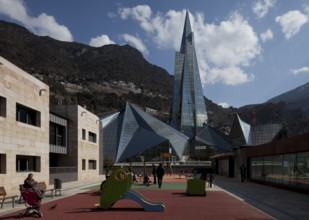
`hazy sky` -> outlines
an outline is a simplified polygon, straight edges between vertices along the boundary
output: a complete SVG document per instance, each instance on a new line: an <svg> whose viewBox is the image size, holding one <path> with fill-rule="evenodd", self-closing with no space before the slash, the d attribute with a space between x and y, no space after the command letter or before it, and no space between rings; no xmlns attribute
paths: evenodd
<svg viewBox="0 0 309 220"><path fill-rule="evenodd" d="M129 44L142 52L146 60L167 70L172 75L174 71L175 51L179 51L186 9L190 12L191 25L194 32L195 42L201 77L203 85L204 95L215 103L237 107L245 105L262 103L273 97L309 82L309 0L193 0L120 0L116 1L100 0L0 0L0 19L15 23L24 26L36 35L49 36L60 41L77 42L97 47L109 44Z"/></svg>

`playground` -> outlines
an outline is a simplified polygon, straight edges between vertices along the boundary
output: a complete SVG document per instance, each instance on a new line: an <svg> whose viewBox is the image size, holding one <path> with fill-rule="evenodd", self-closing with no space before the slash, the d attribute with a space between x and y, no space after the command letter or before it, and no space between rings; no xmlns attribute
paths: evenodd
<svg viewBox="0 0 309 220"><path fill-rule="evenodd" d="M188 196L184 188L187 179L183 178L178 179L166 177L162 188L158 189L155 185L148 187L137 184L132 187L126 181L121 179L124 173L118 172L118 176L116 182L123 185L115 193L115 189L109 190L110 187L115 186L115 182L110 180L110 184L104 185L102 191L98 189L90 189L69 197L47 202L42 204L41 209L44 219L59 219L73 220L118 219L161 219L207 219L273 219L273 218L224 191L213 188L208 190L206 196ZM20 210L0 217L0 219L17 219L20 212ZM128 191L132 191L135 196L131 197L127 195ZM142 203L146 203L151 204L150 208L145 207ZM125 180L132 181L127 176ZM35 218L30 216L25 219ZM138 198L142 200L142 202L138 201ZM104 198L101 194L105 194Z"/></svg>

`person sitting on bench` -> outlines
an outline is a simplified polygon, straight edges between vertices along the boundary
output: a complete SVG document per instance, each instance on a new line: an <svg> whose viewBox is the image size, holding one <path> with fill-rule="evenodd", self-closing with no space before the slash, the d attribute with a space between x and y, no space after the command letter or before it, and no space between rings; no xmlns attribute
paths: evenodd
<svg viewBox="0 0 309 220"><path fill-rule="evenodd" d="M41 189L40 190L37 186L37 182L33 179L33 174L31 173L29 173L27 177L24 181L24 186L22 187L27 188L32 188L36 191L39 196L40 200L41 199L44 197L45 191Z"/></svg>

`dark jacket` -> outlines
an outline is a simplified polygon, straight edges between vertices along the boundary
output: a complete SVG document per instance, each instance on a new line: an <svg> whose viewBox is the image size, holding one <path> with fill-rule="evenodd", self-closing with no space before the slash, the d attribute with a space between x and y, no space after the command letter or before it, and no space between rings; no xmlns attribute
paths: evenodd
<svg viewBox="0 0 309 220"><path fill-rule="evenodd" d="M37 182L33 180L31 180L27 178L28 179L25 179L24 183L24 187L27 188L33 188L36 184Z"/></svg>
<svg viewBox="0 0 309 220"><path fill-rule="evenodd" d="M165 172L163 167L159 166L157 169L156 173L158 177L163 177Z"/></svg>

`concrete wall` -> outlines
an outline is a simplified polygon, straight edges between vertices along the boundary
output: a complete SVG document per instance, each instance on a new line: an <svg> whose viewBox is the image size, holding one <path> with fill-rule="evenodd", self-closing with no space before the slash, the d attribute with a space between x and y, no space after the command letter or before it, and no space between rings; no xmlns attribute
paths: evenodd
<svg viewBox="0 0 309 220"><path fill-rule="evenodd" d="M19 184L22 184L29 171L23 172L17 172L16 167L16 155L34 156L38 158L37 165L38 171L31 171L37 181L45 181L48 185L49 179L49 87L45 84L6 60L0 56L0 96L2 100L1 107L2 111L0 118L0 146L1 162L0 185L3 185L8 193L19 193ZM16 105L17 103L40 113L37 116L39 123L35 126L17 121L16 116Z"/></svg>
<svg viewBox="0 0 309 220"><path fill-rule="evenodd" d="M235 175L234 177L240 180L241 180L240 170L240 166L241 167L243 163L247 169L249 167L247 156L247 152L245 151L240 150L242 149L238 149L234 151L235 155L234 173Z"/></svg>
<svg viewBox="0 0 309 220"><path fill-rule="evenodd" d="M99 152L100 147L99 146L100 125L100 121L98 117L80 106L78 106L78 115L77 113L78 119L78 179L81 180L90 179L94 177L99 177L99 154L104 152ZM96 137L96 141L94 142L89 141L89 132L93 133ZM96 165L95 169L89 169L89 160L95 161ZM86 130L86 136L85 140L82 139L82 129ZM82 169L82 160L85 160L86 163L85 170Z"/></svg>
<svg viewBox="0 0 309 220"><path fill-rule="evenodd" d="M59 163L65 166L73 166L77 167L78 176L78 180L82 180L94 178L99 176L99 170L101 163L99 155L103 153L103 151L100 151L100 122L98 117L84 108L80 106L76 105L59 105L55 106L52 106L52 111L64 117L69 119L68 128L68 154L62 156L62 160L66 161ZM89 141L89 132L90 132L96 135L96 142ZM96 169L89 169L89 161L96 161ZM85 139L83 139L83 128L85 132ZM84 170L82 163L83 159L85 162Z"/></svg>
<svg viewBox="0 0 309 220"><path fill-rule="evenodd" d="M224 176L229 176L229 160L227 157L226 159L222 159L218 160L218 171L219 175Z"/></svg>

